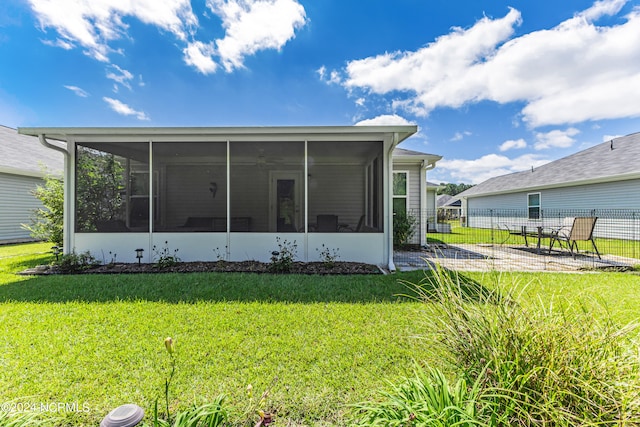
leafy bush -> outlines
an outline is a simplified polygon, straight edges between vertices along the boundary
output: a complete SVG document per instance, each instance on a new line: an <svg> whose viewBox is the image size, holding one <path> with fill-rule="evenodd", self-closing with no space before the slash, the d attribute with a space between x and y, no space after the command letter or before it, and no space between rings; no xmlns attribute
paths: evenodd
<svg viewBox="0 0 640 427"><path fill-rule="evenodd" d="M395 246L399 246L407 243L414 233L417 223L416 217L410 214L400 213L395 213L393 219L393 241Z"/></svg>
<svg viewBox="0 0 640 427"><path fill-rule="evenodd" d="M168 245L168 241L165 241L165 246L161 249L159 249L154 245L152 249L154 253L155 262L154 264L156 268L164 269L172 267L178 264L181 260L177 255L179 249L175 249L172 254Z"/></svg>
<svg viewBox="0 0 640 427"><path fill-rule="evenodd" d="M632 327L620 327L606 314L595 314L583 305L565 308L547 307L528 309L514 302L513 294L477 288L475 293L469 293L470 286L456 276L442 270L438 270L417 287L426 301L438 303L443 314L427 318L428 326L439 332L442 353L450 355L449 365L460 370L468 381L483 381L484 395L489 397L494 418L492 425L559 426L631 425L640 422L640 360L631 337ZM502 288L498 278L494 289Z"/></svg>
<svg viewBox="0 0 640 427"><path fill-rule="evenodd" d="M273 273L282 273L290 271L297 254L297 246L296 241L290 242L285 239L283 240L276 236L276 242L279 250L271 252L271 258L268 270Z"/></svg>
<svg viewBox="0 0 640 427"><path fill-rule="evenodd" d="M336 261L339 259L339 249L331 249L323 244L322 245L322 249L315 248L319 254L321 261L325 266L330 268L334 266Z"/></svg>
<svg viewBox="0 0 640 427"><path fill-rule="evenodd" d="M43 240L50 241L58 246L63 246L63 215L64 197L63 180L46 173L44 177L44 186L39 185L33 190L32 194L41 201L43 208L35 209L29 225L21 224L22 227L30 232L32 237Z"/></svg>
<svg viewBox="0 0 640 427"><path fill-rule="evenodd" d="M100 264L90 253L89 251L79 254L74 252L62 255L52 263L57 266L60 271L64 273L76 273L90 268Z"/></svg>

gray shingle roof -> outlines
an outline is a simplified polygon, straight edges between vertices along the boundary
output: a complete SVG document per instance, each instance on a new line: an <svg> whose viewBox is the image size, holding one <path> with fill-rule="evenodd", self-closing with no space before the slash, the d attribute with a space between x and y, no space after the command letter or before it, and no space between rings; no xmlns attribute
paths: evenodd
<svg viewBox="0 0 640 427"><path fill-rule="evenodd" d="M0 125L0 171L33 176L41 176L43 171L41 167L45 166L50 174L62 175L64 161L62 153L45 147L41 145L37 137L18 134L17 130Z"/></svg>
<svg viewBox="0 0 640 427"><path fill-rule="evenodd" d="M495 177L481 183L459 194L458 197L471 197L558 186L562 186L611 181L636 178L640 177L640 132L617 138L543 165L534 169Z"/></svg>
<svg viewBox="0 0 640 427"><path fill-rule="evenodd" d="M429 156L441 157L436 155L410 150L405 149L396 147L393 152L393 156L422 156L420 157Z"/></svg>
<svg viewBox="0 0 640 427"><path fill-rule="evenodd" d="M453 196L446 194L441 194L443 195L438 195L436 198L436 203L438 207L460 207L461 205L461 201L459 197L457 196Z"/></svg>

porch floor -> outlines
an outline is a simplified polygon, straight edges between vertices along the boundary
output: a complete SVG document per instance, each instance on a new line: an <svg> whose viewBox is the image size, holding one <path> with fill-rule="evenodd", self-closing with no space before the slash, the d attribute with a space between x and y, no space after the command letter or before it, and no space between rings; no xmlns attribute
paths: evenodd
<svg viewBox="0 0 640 427"><path fill-rule="evenodd" d="M430 268L437 263L448 269L462 271L540 271L567 272L592 269L621 268L627 268L640 264L640 260L609 255L602 255L602 259L598 259L596 254L582 252L573 258L568 251L554 251L550 254L544 251L538 255L535 248L520 246L506 246L486 244L432 244L418 251L394 251L394 263L399 271L417 270Z"/></svg>

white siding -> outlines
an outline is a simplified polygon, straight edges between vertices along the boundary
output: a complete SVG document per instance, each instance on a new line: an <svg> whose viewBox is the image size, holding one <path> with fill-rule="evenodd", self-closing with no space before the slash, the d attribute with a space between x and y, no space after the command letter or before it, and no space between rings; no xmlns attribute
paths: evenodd
<svg viewBox="0 0 640 427"><path fill-rule="evenodd" d="M593 210L599 218L594 231L594 236L636 240L637 236L638 215L640 211L640 179L631 180L519 192L515 193L471 198L467 200L468 226L486 228L519 223L527 216L527 194L538 191L541 195L542 223L545 227L554 227L560 225L564 216L589 216ZM617 213L609 210L619 210L636 211L635 218L619 218Z"/></svg>
<svg viewBox="0 0 640 427"><path fill-rule="evenodd" d="M22 241L31 239L29 232L21 228L21 223L29 224L34 210L42 207L40 201L34 197L31 193L38 184L43 184L43 181L39 178L0 173L0 242Z"/></svg>

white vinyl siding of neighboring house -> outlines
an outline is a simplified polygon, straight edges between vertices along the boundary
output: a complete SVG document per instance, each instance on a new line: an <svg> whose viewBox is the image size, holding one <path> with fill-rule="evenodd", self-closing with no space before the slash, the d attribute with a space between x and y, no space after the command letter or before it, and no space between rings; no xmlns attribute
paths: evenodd
<svg viewBox="0 0 640 427"><path fill-rule="evenodd" d="M592 210L606 210L625 209L640 212L640 179L627 180L593 184L561 187L540 190L541 213L546 224L552 225L561 223L565 212L581 212L585 215L589 215ZM502 224L507 225L521 221L528 208L527 204L529 191L514 193L475 197L471 197L466 200L468 219L468 227L490 227ZM597 237L626 238L636 238L637 231L631 230L633 220L599 218L594 233ZM489 218L490 211L499 213L499 217ZM513 211L513 217L508 213Z"/></svg>
<svg viewBox="0 0 640 427"><path fill-rule="evenodd" d="M41 178L0 173L0 242L6 243L32 240L29 232L21 227L22 223L29 223L34 211L42 206L41 202L31 194L38 184L44 184Z"/></svg>

